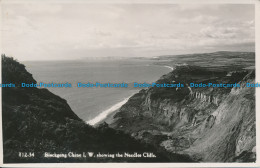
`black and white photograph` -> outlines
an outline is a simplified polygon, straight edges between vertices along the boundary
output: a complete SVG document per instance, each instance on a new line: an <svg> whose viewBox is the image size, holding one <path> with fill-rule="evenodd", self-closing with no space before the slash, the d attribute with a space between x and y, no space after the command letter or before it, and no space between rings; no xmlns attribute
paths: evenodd
<svg viewBox="0 0 260 168"><path fill-rule="evenodd" d="M236 1L208 3L197 1L182 3L178 1L117 1L57 0L53 1L25 0L1 0L0 4L1 10L0 20L1 76L1 152L2 166L10 165L39 164L83 163L87 165L91 163L159 163L174 166L184 164L188 167L198 164L217 163L258 165L257 154L259 142L257 130L257 91L260 84L256 79L257 59L256 17L258 1Z"/></svg>

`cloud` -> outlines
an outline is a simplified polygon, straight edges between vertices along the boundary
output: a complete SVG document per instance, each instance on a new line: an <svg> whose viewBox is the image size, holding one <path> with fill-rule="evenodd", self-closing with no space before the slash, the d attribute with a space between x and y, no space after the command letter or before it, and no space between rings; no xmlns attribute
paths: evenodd
<svg viewBox="0 0 260 168"><path fill-rule="evenodd" d="M191 4L179 4L178 6L181 11L186 11L190 12L191 10L195 10L195 11L207 9L210 10L217 10L219 7L219 5L202 4L199 3L195 3Z"/></svg>
<svg viewBox="0 0 260 168"><path fill-rule="evenodd" d="M220 39L231 39L238 38L240 29L233 27L223 27L225 28L220 27L216 28L216 27L209 26L209 27L204 28L200 31L203 37L209 38Z"/></svg>
<svg viewBox="0 0 260 168"><path fill-rule="evenodd" d="M235 49L234 45L241 46L241 44L254 44L254 5L220 5L216 4L200 5L152 4L107 4L73 3L58 3L52 4L43 3L19 4L3 4L3 29L6 31L3 35L3 49L6 54L14 56L21 60L58 59L71 59L96 56L101 57L109 55L118 56L151 56L168 54L183 53L198 51L201 52L210 50L222 50L221 47L228 46L233 46L229 49Z"/></svg>

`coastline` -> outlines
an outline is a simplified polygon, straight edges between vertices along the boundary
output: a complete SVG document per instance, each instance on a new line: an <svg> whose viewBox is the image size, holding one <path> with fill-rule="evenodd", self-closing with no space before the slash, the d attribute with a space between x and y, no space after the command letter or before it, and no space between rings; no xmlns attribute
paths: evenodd
<svg viewBox="0 0 260 168"><path fill-rule="evenodd" d="M174 68L170 66L165 65L164 67L168 68L172 70L174 70Z"/></svg>
<svg viewBox="0 0 260 168"><path fill-rule="evenodd" d="M86 123L92 126L96 126L102 123L102 122L111 123L113 121L113 117L118 111L129 99L130 98L135 94L139 92L136 92L132 94L128 97L117 103L113 105L107 109L103 111L95 117L93 119L86 121ZM172 72L175 68L170 66L165 65L162 67L165 67L171 69Z"/></svg>
<svg viewBox="0 0 260 168"><path fill-rule="evenodd" d="M94 126L102 122L103 121L107 120L110 116L111 119L111 114L115 113L114 114L119 110L117 109L119 109L127 102L129 98L133 96L135 94L130 94L132 95L128 97L124 99L124 100L117 103L113 105L107 109L102 112L98 115L92 119L88 121L85 122L88 124Z"/></svg>

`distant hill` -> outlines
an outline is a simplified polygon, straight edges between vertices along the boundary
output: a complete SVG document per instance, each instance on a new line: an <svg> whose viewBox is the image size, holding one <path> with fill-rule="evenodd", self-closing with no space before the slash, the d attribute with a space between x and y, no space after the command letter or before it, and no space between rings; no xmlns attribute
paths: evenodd
<svg viewBox="0 0 260 168"><path fill-rule="evenodd" d="M161 56L153 59L159 60L157 64L163 65L174 66L180 66L184 64L203 67L216 71L220 70L221 71L225 71L238 70L252 66L255 66L255 53L253 52L242 52L222 51L218 51L220 52L207 53L197 54L175 55Z"/></svg>

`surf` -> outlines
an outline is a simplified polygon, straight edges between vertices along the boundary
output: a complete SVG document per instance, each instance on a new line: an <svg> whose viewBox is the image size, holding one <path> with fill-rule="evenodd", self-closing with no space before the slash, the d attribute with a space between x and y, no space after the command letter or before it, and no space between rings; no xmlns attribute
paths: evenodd
<svg viewBox="0 0 260 168"><path fill-rule="evenodd" d="M170 66L163 66L172 70L174 70L174 68Z"/></svg>
<svg viewBox="0 0 260 168"><path fill-rule="evenodd" d="M94 125L105 119L106 119L107 116L116 110L118 110L121 106L125 104L131 96L118 103L112 106L106 110L100 113L99 115L92 119L86 122L88 124L93 126Z"/></svg>

